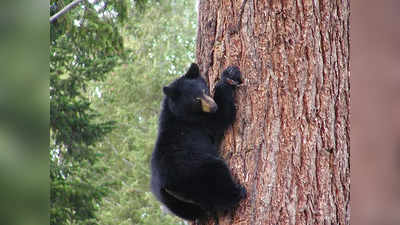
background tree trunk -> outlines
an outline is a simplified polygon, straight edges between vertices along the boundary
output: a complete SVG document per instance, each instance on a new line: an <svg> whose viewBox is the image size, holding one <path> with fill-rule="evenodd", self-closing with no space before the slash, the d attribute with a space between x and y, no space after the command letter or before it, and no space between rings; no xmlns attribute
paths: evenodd
<svg viewBox="0 0 400 225"><path fill-rule="evenodd" d="M348 0L335 1L323 0L316 1L306 0L244 0L240 1L216 0L199 0L199 22L197 46L197 61L212 90L223 69L230 65L238 65L243 73L245 85L239 88L237 96L238 108L237 121L227 133L222 148L222 154L232 169L233 173L248 190L248 197L233 214L220 217L220 224L350 224L350 147L349 100L350 94L349 75L349 18L350 8Z"/></svg>

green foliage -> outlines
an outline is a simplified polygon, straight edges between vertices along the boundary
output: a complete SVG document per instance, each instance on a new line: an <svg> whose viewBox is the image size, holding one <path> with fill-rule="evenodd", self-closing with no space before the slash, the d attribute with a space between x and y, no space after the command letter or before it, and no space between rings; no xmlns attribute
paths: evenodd
<svg viewBox="0 0 400 225"><path fill-rule="evenodd" d="M99 150L104 154L99 163L108 168L106 175L100 178L99 182L113 183L108 195L104 197L98 215L101 224L132 224L151 225L184 224L176 217L165 213L160 210L160 205L154 198L149 189L150 168L149 163L150 157L156 137L158 117L162 95L162 87L178 76L182 75L187 68L194 59L196 24L195 2L188 0L173 0L169 1L152 2L152 7L146 10L142 16L132 18L128 21L124 32L127 60L123 65L119 66L103 81L91 83L89 98L97 112L101 113L98 121L116 121L115 127L98 146Z"/></svg>
<svg viewBox="0 0 400 225"><path fill-rule="evenodd" d="M196 26L196 17L194 1L186 0L154 1L150 0L130 1L126 0L112 1L85 1L50 25L50 188L50 224L134 224L153 225L182 224L182 220L160 211L160 205L154 198L149 189L149 161L157 131L157 120L162 96L161 87L186 71L186 67L194 60L194 53ZM73 0L50 0L50 14L53 15Z"/></svg>
<svg viewBox="0 0 400 225"><path fill-rule="evenodd" d="M92 3L85 1L83 3L59 18L50 25L50 224L99 224L95 214L103 195L107 194L107 182L97 182L107 168L97 163L99 155L93 148L96 142L100 141L104 135L111 131L114 122L108 120L100 122L96 120L99 115L90 107L90 101L87 97L86 90L88 81L100 81L118 64L123 56L123 42L119 27L127 17L128 1L96 1ZM55 13L72 1L50 0L50 7L51 14Z"/></svg>

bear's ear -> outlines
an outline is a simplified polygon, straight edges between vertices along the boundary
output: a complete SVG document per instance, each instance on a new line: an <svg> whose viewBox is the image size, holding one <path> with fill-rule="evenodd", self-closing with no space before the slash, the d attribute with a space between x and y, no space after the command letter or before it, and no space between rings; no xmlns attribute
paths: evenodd
<svg viewBox="0 0 400 225"><path fill-rule="evenodd" d="M200 76L200 73L198 65L196 63L192 63L189 69L185 75L186 78L190 79L194 79Z"/></svg>
<svg viewBox="0 0 400 225"><path fill-rule="evenodd" d="M169 97L174 98L176 98L178 95L179 94L177 89L174 87L164 86L163 89L164 94Z"/></svg>

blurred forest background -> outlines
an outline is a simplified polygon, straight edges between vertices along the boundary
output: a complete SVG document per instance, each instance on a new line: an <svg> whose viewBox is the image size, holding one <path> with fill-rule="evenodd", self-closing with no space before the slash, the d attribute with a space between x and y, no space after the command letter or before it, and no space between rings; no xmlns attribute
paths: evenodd
<svg viewBox="0 0 400 225"><path fill-rule="evenodd" d="M85 1L50 25L50 143L44 163L32 148L36 150L38 140L46 140L48 128L42 126L48 118L42 116L49 108L38 99L46 89L41 85L47 71L34 66L39 64L48 69L46 58L47 50L46 27L42 27L48 20L48 15L39 10L38 4L14 1L15 7L4 3L0 14L5 18L0 25L1 31L1 62L5 69L0 79L1 98L0 149L1 213L0 224L35 224L34 215L43 205L38 203L47 192L46 181L40 174L46 174L46 162L50 160L50 224L183 224L175 217L164 214L149 191L149 158L155 138L162 86L181 74L194 58L197 15L195 1L185 0L120 0L116 1L90 0ZM353 0L351 8L351 137L352 201L351 224L361 225L389 225L400 224L400 68L400 1L394 0L375 1L371 0ZM50 0L50 15L67 5L71 0ZM36 40L44 40L44 57ZM37 17L43 13L45 20L41 21ZM21 18L12 16L21 11ZM40 216L47 218L47 210ZM48 2L43 1L42 7L48 6Z"/></svg>

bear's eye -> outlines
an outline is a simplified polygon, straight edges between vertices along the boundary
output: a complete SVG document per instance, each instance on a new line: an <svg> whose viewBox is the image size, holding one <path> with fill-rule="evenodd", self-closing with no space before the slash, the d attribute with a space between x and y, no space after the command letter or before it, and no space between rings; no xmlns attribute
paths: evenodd
<svg viewBox="0 0 400 225"><path fill-rule="evenodd" d="M201 100L198 96L197 98L195 98L196 103L197 103L201 104Z"/></svg>

